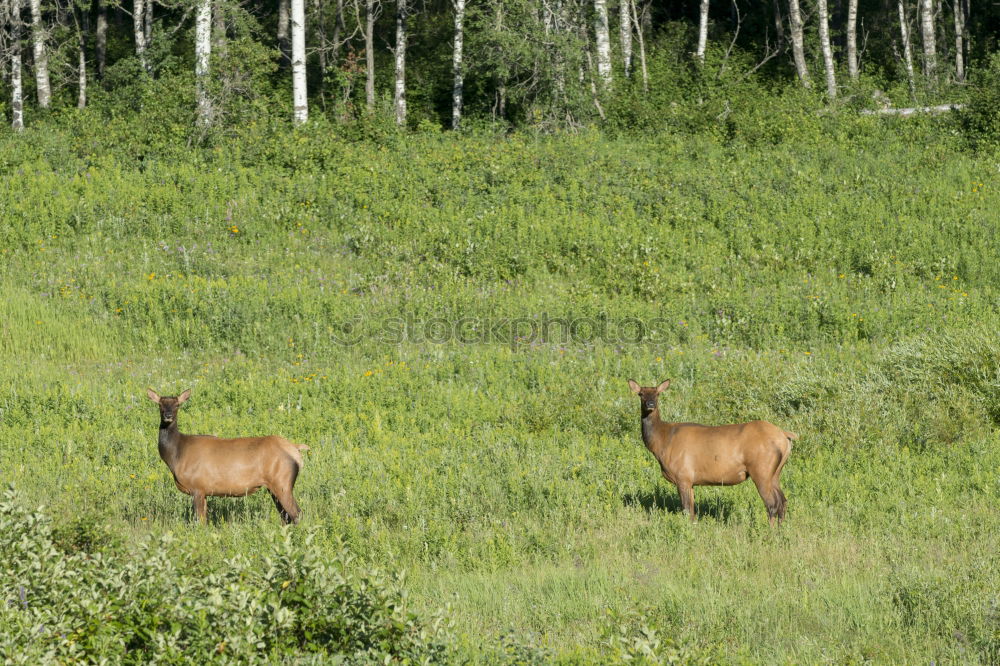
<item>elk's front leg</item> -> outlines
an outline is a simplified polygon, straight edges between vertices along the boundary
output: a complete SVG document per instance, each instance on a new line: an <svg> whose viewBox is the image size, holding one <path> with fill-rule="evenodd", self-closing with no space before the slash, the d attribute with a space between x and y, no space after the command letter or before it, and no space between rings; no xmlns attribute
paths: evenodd
<svg viewBox="0 0 1000 666"><path fill-rule="evenodd" d="M207 503L206 496L202 493L196 491L192 493L192 500L194 512L199 520L203 524L207 522Z"/></svg>
<svg viewBox="0 0 1000 666"><path fill-rule="evenodd" d="M682 506L682 510L688 514L692 522L696 521L696 516L694 502L693 486L688 484L677 484L677 487Z"/></svg>

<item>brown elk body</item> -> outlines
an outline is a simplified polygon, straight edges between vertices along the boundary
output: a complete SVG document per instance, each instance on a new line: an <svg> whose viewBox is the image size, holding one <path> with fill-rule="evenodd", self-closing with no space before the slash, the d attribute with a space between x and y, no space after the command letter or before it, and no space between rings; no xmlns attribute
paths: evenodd
<svg viewBox="0 0 1000 666"><path fill-rule="evenodd" d="M780 474L791 452L791 441L797 439L797 435L764 421L718 426L709 426L693 423L671 423L660 420L658 397L670 384L669 379L656 387L641 387L631 379L628 386L641 398L642 435L645 445L658 461L664 478L677 487L683 509L692 520L696 519L693 487L699 485L735 485L751 478L766 506L770 524L781 522L785 517L786 499L780 487Z"/></svg>
<svg viewBox="0 0 1000 666"><path fill-rule="evenodd" d="M190 397L190 389L175 397L162 397L150 388L146 395L159 405L161 419L158 442L159 455L171 471L177 488L192 497L194 511L203 523L207 517L207 496L221 496L240 497L252 494L262 487L267 488L284 523L298 523L301 511L291 491L304 462L300 451L308 450L308 446L295 444L277 436L225 439L207 435L187 435L179 432L177 421L178 408Z"/></svg>

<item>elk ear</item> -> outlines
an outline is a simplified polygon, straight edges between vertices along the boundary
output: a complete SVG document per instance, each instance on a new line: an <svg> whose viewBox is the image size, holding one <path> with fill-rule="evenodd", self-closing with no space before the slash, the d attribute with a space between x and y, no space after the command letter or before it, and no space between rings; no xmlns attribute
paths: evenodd
<svg viewBox="0 0 1000 666"><path fill-rule="evenodd" d="M633 380L629 379L628 382L629 386L633 393L640 394L641 388L638 383Z"/></svg>
<svg viewBox="0 0 1000 666"><path fill-rule="evenodd" d="M146 394L149 399L154 402L159 404L161 399L159 395L155 391L148 387Z"/></svg>
<svg viewBox="0 0 1000 666"><path fill-rule="evenodd" d="M178 396L177 400L178 407L189 399L191 394L191 389L186 390Z"/></svg>
<svg viewBox="0 0 1000 666"><path fill-rule="evenodd" d="M657 394L661 393L666 390L669 386L670 384L670 380L668 379L663 382L657 386L656 390Z"/></svg>

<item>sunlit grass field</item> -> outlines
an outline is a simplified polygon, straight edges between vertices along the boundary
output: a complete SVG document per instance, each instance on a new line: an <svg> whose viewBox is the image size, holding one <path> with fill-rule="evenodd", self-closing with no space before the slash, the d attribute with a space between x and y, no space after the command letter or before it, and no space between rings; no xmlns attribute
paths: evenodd
<svg viewBox="0 0 1000 666"><path fill-rule="evenodd" d="M274 433L311 446L295 492L316 547L338 553L342 542L363 566L403 572L410 606L425 617L443 608L452 623L449 660L580 663L635 659L757 663L932 662L996 663L1000 658L1000 377L997 159L964 154L943 141L922 145L874 124L846 150L825 139L768 146L725 146L705 139L668 136L610 140L597 135L485 137L417 136L361 145L308 135L251 155L232 149L144 162L30 135L2 157L0 287L0 477L28 507L43 504L57 525L103 523L123 558L145 539L169 532L186 545L193 567L220 568L238 552L253 558L282 537L278 517L265 492L243 499L209 498L210 525L198 526L156 451L157 410L144 396L147 386L167 395L194 390L180 417L181 431L233 436ZM691 525L640 439L638 405L625 380L674 381L661 403L664 418L715 424L763 418L800 434L781 480L789 502L787 523L772 531L754 486L695 489L700 522Z"/></svg>

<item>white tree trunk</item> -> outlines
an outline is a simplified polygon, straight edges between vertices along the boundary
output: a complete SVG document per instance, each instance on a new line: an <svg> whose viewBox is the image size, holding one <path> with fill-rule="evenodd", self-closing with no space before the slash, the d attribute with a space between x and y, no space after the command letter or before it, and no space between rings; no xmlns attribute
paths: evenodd
<svg viewBox="0 0 1000 666"><path fill-rule="evenodd" d="M144 0L133 0L133 30L134 36L135 52L143 68L148 72L149 67L146 55L145 25L144 16Z"/></svg>
<svg viewBox="0 0 1000 666"><path fill-rule="evenodd" d="M609 87L612 81L612 67L609 23L606 0L594 0L595 20L595 31L598 74L605 88Z"/></svg>
<svg viewBox="0 0 1000 666"><path fill-rule="evenodd" d="M919 113L938 114L965 108L964 104L946 104L942 105L904 108L863 109L858 112L862 115L893 115L903 117L909 117Z"/></svg>
<svg viewBox="0 0 1000 666"><path fill-rule="evenodd" d="M87 99L87 53L86 32L83 26L78 25L78 98L77 105L80 110L86 107Z"/></svg>
<svg viewBox="0 0 1000 666"><path fill-rule="evenodd" d="M366 21L364 37L365 42L366 62L366 106L369 111L373 111L375 100L375 74L374 41L373 34L375 19L375 11L374 0L366 0Z"/></svg>
<svg viewBox="0 0 1000 666"><path fill-rule="evenodd" d="M804 54L803 22L800 9L799 0L789 0L789 13L790 27L793 49L793 57L797 74L802 85L807 88L811 88L811 82Z"/></svg>
<svg viewBox="0 0 1000 666"><path fill-rule="evenodd" d="M857 26L858 0L849 0L848 7L846 31L847 62L849 78L853 81L857 80L859 76L859 72L857 48Z"/></svg>
<svg viewBox="0 0 1000 666"><path fill-rule="evenodd" d="M291 0L290 9L291 47L293 90L293 119L295 124L302 124L308 120L308 110L306 70L305 35L305 5L304 0Z"/></svg>
<svg viewBox="0 0 1000 666"><path fill-rule="evenodd" d="M620 37L625 78L631 78L632 62L632 25L630 4L631 0L621 0L619 9L620 25Z"/></svg>
<svg viewBox="0 0 1000 666"><path fill-rule="evenodd" d="M699 11L699 25L698 40L696 54L697 59L703 63L707 44L708 17L709 13L709 0L701 0Z"/></svg>
<svg viewBox="0 0 1000 666"><path fill-rule="evenodd" d="M10 22L11 46L10 64L12 129L16 131L22 131L24 127L23 108L22 67L22 58L20 45L21 37L21 0L10 0Z"/></svg>
<svg viewBox="0 0 1000 666"><path fill-rule="evenodd" d="M936 77L936 47L934 21L934 11L933 0L920 0L921 16L921 26L924 57L924 74L932 85Z"/></svg>
<svg viewBox="0 0 1000 666"><path fill-rule="evenodd" d="M631 0L632 17L639 45L640 70L641 68L643 92L648 92L649 87L648 84L649 79L647 67L646 55L644 39L644 27L638 14L637 4L637 0Z"/></svg>
<svg viewBox="0 0 1000 666"><path fill-rule="evenodd" d="M198 124L204 127L211 125L212 119L212 107L208 91L210 59L212 43L212 0L199 0L195 22L195 66L197 109Z"/></svg>
<svg viewBox="0 0 1000 666"><path fill-rule="evenodd" d="M51 100L51 93L46 44L46 32L42 22L40 0L30 0L30 5L32 20L32 37L37 96L39 107L45 109L49 108Z"/></svg>
<svg viewBox="0 0 1000 666"><path fill-rule="evenodd" d="M95 49L96 71L99 79L103 79L104 75L106 61L107 39L107 6L105 0L97 0L97 14L95 34Z"/></svg>
<svg viewBox="0 0 1000 666"><path fill-rule="evenodd" d="M459 129L462 114L464 86L463 73L463 49L465 0L453 0L455 27L453 58L453 73L454 77L453 88L453 102L452 125L453 130Z"/></svg>
<svg viewBox="0 0 1000 666"><path fill-rule="evenodd" d="M314 48L317 55L319 73L318 88L317 92L322 100L325 108L325 92L326 78L328 71L328 45L327 28L325 16L325 5L324 0L313 0L314 12L314 40L317 44ZM333 43L337 41L336 31Z"/></svg>
<svg viewBox="0 0 1000 666"><path fill-rule="evenodd" d="M959 82L964 82L965 78L964 49L965 49L964 38L966 18L965 15L964 0L953 0L954 10L955 40L955 79Z"/></svg>
<svg viewBox="0 0 1000 666"><path fill-rule="evenodd" d="M827 92L829 99L835 99L837 94L837 89L835 77L835 68L830 38L829 23L827 0L817 0L817 4L819 17L819 33L821 46L821 50L823 58Z"/></svg>
<svg viewBox="0 0 1000 666"><path fill-rule="evenodd" d="M495 73L496 91L495 101L492 111L494 120L498 117L502 119L506 118L506 100L507 96L506 87L506 81L502 72ZM504 29L503 18L504 18L502 0L495 3L495 19L494 28L497 34L502 33Z"/></svg>
<svg viewBox="0 0 1000 666"><path fill-rule="evenodd" d="M279 50L281 54L281 65L286 68L290 66L292 58L291 53L290 26L290 0L278 0L278 14L277 35Z"/></svg>
<svg viewBox="0 0 1000 666"><path fill-rule="evenodd" d="M406 97L405 74L407 37L406 33L407 23L407 0L397 0L396 23L395 63L394 106L396 123L401 126L405 126L406 118Z"/></svg>
<svg viewBox="0 0 1000 666"><path fill-rule="evenodd" d="M143 19L144 26L143 26L145 45L146 43L147 49L152 42L152 37L155 0L146 0L144 8Z"/></svg>
<svg viewBox="0 0 1000 666"><path fill-rule="evenodd" d="M897 0L897 6L899 19L901 38L903 46L904 64L906 70L911 97L915 97L915 75L910 40L909 27L905 10L905 0Z"/></svg>

